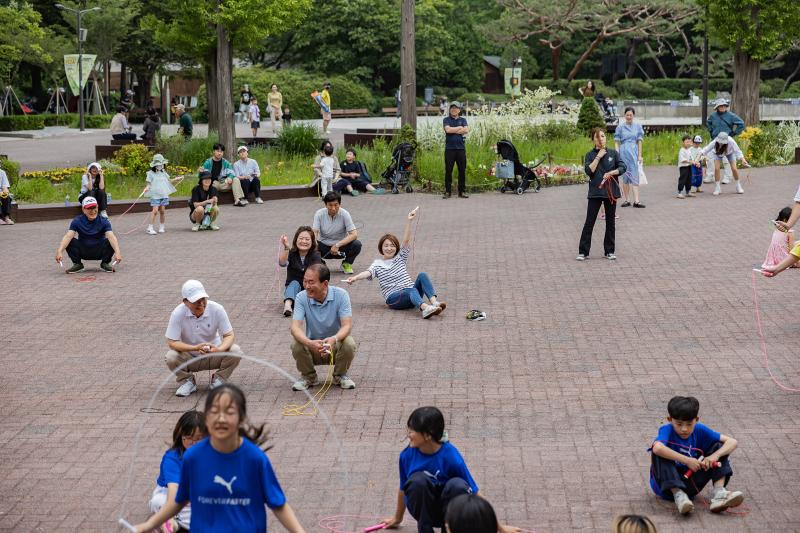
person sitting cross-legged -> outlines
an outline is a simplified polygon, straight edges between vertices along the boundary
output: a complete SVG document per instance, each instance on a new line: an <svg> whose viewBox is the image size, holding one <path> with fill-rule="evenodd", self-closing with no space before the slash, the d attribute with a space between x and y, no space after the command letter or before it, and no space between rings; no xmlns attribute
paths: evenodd
<svg viewBox="0 0 800 533"><path fill-rule="evenodd" d="M323 262L307 266L303 279L305 289L296 295L291 330L293 339L291 350L301 377L291 388L296 391L302 391L314 386L318 383L315 365L333 364L333 384L345 389L355 389L355 382L346 374L356 354L356 343L351 335L352 323L352 310L349 295L344 289L329 285L330 271Z"/></svg>

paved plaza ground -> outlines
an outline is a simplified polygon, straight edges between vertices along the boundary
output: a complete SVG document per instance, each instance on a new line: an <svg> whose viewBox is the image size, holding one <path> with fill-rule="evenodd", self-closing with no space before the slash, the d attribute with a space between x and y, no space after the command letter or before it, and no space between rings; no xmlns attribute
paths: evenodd
<svg viewBox="0 0 800 533"><path fill-rule="evenodd" d="M504 521L538 532L607 531L614 515L629 512L651 515L661 532L800 531L800 395L779 391L766 371L754 321L751 267L763 259L772 231L768 222L791 201L800 181L800 166L752 170L742 197L728 184L719 198L709 190L695 199L675 200L676 168L651 168L642 210L624 209L618 222L616 263L602 259L602 221L597 224L590 262L574 261L586 204L586 186L560 187L522 196L489 193L445 201L428 194L348 198L343 203L359 224L364 251L355 268L367 267L383 232L401 233L407 210L421 205L415 253L416 270L427 271L448 307L444 315L423 322L417 313L387 310L375 283L363 282L351 288L358 353L350 373L358 385L354 391L331 390L321 403L334 431L320 417L282 417L281 407L303 399L280 374L250 361L243 362L231 378L247 393L251 419L270 423L273 447L269 454L289 500L308 531L321 531L316 522L329 514L388 516L393 512L398 481L397 458L404 445L406 418L415 407L432 403L444 411L451 440L462 451L481 490ZM296 199L238 208L223 206L220 232L191 233L186 210L169 210L166 235L148 236L142 230L120 238L124 259L113 276L93 271L67 277L52 259L67 220L0 227L0 271L3 275L0 465L0 531L114 531L120 513L133 522L145 519L160 460L179 414L144 414L151 397L156 408L177 411L193 407L199 396L176 398L164 363L166 323L186 278L201 279L212 298L226 307L243 351L296 374L289 349L289 319L282 318L275 264L277 237L311 221L317 199ZM682 517L648 490L649 446L666 415L666 401L675 394L698 396L703 423L738 439L732 486L745 492L744 514L711 515L701 503L690 517ZM789 271L774 279L756 278L772 367L780 380L800 388L800 367L796 355L800 325L796 309L798 272ZM118 234L143 223L143 214L111 220ZM463 317L470 308L486 311L488 320L472 323ZM346 526L351 531L378 521L368 518ZM402 531L416 531L407 514ZM270 530L282 530L270 514ZM198 380L204 394L208 375Z"/></svg>

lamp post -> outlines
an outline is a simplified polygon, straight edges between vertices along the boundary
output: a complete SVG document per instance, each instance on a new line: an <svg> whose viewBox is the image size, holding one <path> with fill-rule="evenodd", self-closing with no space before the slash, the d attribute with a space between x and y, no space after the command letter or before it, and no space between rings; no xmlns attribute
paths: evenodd
<svg viewBox="0 0 800 533"><path fill-rule="evenodd" d="M84 131L84 104L83 91L82 68L82 46L83 38L81 24L82 16L86 13L94 11L99 11L101 8L97 6L87 9L73 9L57 2L55 6L60 9L66 11L76 14L77 18L78 46L78 71L79 77L78 81L79 89L79 123L80 131ZM81 0L81 6L85 5L85 0Z"/></svg>

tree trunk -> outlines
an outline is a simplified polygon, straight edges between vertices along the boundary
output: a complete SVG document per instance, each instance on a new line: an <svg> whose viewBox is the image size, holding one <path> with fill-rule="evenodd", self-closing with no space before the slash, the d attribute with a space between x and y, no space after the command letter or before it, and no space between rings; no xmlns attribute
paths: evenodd
<svg viewBox="0 0 800 533"><path fill-rule="evenodd" d="M204 77L205 79L208 121L208 125L209 131L219 131L217 92L216 81L215 75L216 71L216 55L214 54L208 58L207 63L204 67Z"/></svg>
<svg viewBox="0 0 800 533"><path fill-rule="evenodd" d="M626 80L634 76L636 68L636 57L637 39L631 38L628 45L626 52L626 59L627 67L625 75Z"/></svg>
<svg viewBox="0 0 800 533"><path fill-rule="evenodd" d="M747 126L757 126L760 119L759 113L760 81L760 62L754 60L738 47L734 54L734 75L731 110L740 116Z"/></svg>
<svg viewBox="0 0 800 533"><path fill-rule="evenodd" d="M582 65L591 54L606 38L605 32L603 29L590 44L590 45L579 58L567 76L567 81L572 81L577 75Z"/></svg>
<svg viewBox="0 0 800 533"><path fill-rule="evenodd" d="M110 61L106 59L103 63L104 69L104 100L107 111L109 110L110 106Z"/></svg>
<svg viewBox="0 0 800 533"><path fill-rule="evenodd" d="M550 46L551 52L552 81L558 81L560 78L560 62L563 43L560 41Z"/></svg>
<svg viewBox="0 0 800 533"><path fill-rule="evenodd" d="M230 155L234 154L236 137L232 96L232 51L228 33L223 25L217 24L217 43L216 94L218 117L218 126L219 142L223 144Z"/></svg>
<svg viewBox="0 0 800 533"><path fill-rule="evenodd" d="M652 59L658 69L660 74L662 78L666 79L668 76L663 66L658 57L658 56L652 48L649 42L645 41L645 45L648 51L652 55Z"/></svg>
<svg viewBox="0 0 800 533"><path fill-rule="evenodd" d="M416 107L416 71L415 44L415 0L403 0L401 11L401 125L408 125L415 130L417 126Z"/></svg>
<svg viewBox="0 0 800 533"><path fill-rule="evenodd" d="M121 98L124 95L127 88L126 71L126 67L123 62L120 66L120 82L119 89Z"/></svg>

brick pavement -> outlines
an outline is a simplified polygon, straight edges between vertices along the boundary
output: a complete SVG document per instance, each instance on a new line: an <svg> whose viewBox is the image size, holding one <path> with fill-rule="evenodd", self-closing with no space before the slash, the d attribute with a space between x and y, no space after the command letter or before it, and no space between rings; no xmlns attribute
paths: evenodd
<svg viewBox="0 0 800 533"><path fill-rule="evenodd" d="M340 448L320 418L282 418L280 406L298 399L286 379L259 365L245 361L233 376L248 394L252 419L271 423L274 447L270 454L287 495L307 530L318 531L317 519L334 513L388 515L393 509L406 417L418 405L435 404L445 412L451 440L463 452L479 485L505 521L539 531L606 530L615 513L648 513L662 532L800 530L799 396L780 391L770 382L763 366L753 318L750 268L763 257L770 240L769 220L792 199L798 183L798 166L755 170L745 196L734 195L730 184L720 198L672 199L677 172L667 167L652 170L643 195L646 210L624 209L618 226L616 263L602 260L602 222L596 230L591 262L574 262L586 202L584 186L563 187L521 197L491 193L446 201L430 195L345 198L344 205L361 224L365 250L355 267L366 266L383 231L401 232L405 213L418 203L422 208L415 263L429 273L449 308L443 316L424 322L415 313L386 310L375 285L365 282L351 289L360 350L351 372L358 385L355 391L332 390L322 403L339 437ZM149 236L140 231L121 239L124 261L115 275L87 272L95 280L81 282L60 272L51 258L67 221L0 227L5 294L0 333L3 385L0 394L4 414L0 434L0 529L11 531L110 531L120 512L133 521L141 519L177 414L140 413L165 377L163 332L185 278L202 279L212 298L226 306L243 350L293 372L287 322L273 286L276 237L310 221L317 200L297 199L239 209L223 208L220 232L191 234L185 212L169 211L166 235ZM700 399L702 421L739 439L733 486L746 492L749 515L716 517L701 508L685 519L654 498L647 488L648 448L673 394L694 394ZM800 387L800 373L794 351L800 331L792 308L796 271L757 281L773 369L788 384ZM155 397L155 407L177 410L193 407L196 398L177 399L171 382ZM121 233L145 220L139 213L119 220L114 229ZM472 324L462 317L472 307L487 311L488 320ZM127 472L133 461L134 475L126 503ZM414 530L409 517L403 530Z"/></svg>

